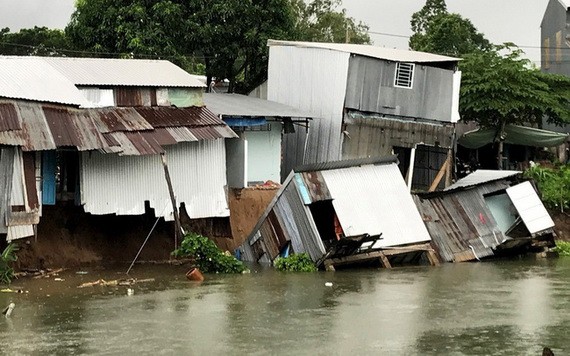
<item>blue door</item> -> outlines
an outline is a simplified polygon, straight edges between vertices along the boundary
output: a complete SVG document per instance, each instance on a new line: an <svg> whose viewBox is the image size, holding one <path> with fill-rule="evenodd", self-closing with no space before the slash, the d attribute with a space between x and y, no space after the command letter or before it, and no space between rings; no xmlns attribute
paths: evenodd
<svg viewBox="0 0 570 356"><path fill-rule="evenodd" d="M57 164L56 151L43 151L42 154L42 204L47 205L55 205L56 201L56 174Z"/></svg>

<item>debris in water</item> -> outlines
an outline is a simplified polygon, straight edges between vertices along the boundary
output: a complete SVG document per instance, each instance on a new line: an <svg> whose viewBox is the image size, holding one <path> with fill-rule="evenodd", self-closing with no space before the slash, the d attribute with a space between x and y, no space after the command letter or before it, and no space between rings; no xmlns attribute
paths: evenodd
<svg viewBox="0 0 570 356"><path fill-rule="evenodd" d="M327 287L332 287L333 285L333 283L331 282L326 282L325 285Z"/></svg>
<svg viewBox="0 0 570 356"><path fill-rule="evenodd" d="M2 312L2 314L6 316L6 317L10 317L15 307L15 305L12 301Z"/></svg>
<svg viewBox="0 0 570 356"><path fill-rule="evenodd" d="M54 278L54 281L63 281L66 279L58 278Z"/></svg>
<svg viewBox="0 0 570 356"><path fill-rule="evenodd" d="M187 272L186 275L187 279L192 281L196 281L200 282L204 280L204 277L200 270L197 268L193 268Z"/></svg>
<svg viewBox="0 0 570 356"><path fill-rule="evenodd" d="M149 282L153 282L155 278L142 279L138 279L132 278L130 279L114 280L108 281L101 279L91 282L87 282L80 285L77 287L80 288L91 287L99 285L100 286L130 286L139 283Z"/></svg>
<svg viewBox="0 0 570 356"><path fill-rule="evenodd" d="M134 289L130 288L127 289L127 294L128 296L132 296L134 293Z"/></svg>
<svg viewBox="0 0 570 356"><path fill-rule="evenodd" d="M89 273L86 271L77 271L76 274L81 275L85 275Z"/></svg>

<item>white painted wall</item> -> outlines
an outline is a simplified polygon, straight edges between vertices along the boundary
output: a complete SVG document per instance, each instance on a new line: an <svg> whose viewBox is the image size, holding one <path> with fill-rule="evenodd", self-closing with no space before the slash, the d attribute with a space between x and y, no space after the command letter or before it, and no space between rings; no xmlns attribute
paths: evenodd
<svg viewBox="0 0 570 356"><path fill-rule="evenodd" d="M248 164L247 171L247 182L263 182L270 180L276 182L280 182L281 150L281 140L282 124L279 122L269 122L271 129L270 131L245 131L240 136L244 137L247 141L247 160Z"/></svg>

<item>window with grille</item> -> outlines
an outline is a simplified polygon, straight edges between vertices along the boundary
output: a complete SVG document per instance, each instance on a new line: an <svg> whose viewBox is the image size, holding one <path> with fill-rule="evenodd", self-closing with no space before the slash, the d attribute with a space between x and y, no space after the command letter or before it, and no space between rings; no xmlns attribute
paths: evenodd
<svg viewBox="0 0 570 356"><path fill-rule="evenodd" d="M412 88L413 80L414 67L415 65L411 63L398 63L396 69L395 79L394 84L395 87L408 88Z"/></svg>

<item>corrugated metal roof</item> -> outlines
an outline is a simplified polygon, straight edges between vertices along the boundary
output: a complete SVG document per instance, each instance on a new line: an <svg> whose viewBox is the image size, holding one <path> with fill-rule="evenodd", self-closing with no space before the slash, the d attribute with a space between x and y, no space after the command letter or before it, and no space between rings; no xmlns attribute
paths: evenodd
<svg viewBox="0 0 570 356"><path fill-rule="evenodd" d="M90 58L48 57L41 57L47 63L60 73L66 77L75 85L98 86L130 86L153 87L204 87L207 86L195 77L169 61L163 60L125 59Z"/></svg>
<svg viewBox="0 0 570 356"><path fill-rule="evenodd" d="M21 130L21 119L19 113L16 109L15 104L8 102L0 102L0 131Z"/></svg>
<svg viewBox="0 0 570 356"><path fill-rule="evenodd" d="M66 104L78 106L88 104L88 102L72 82L71 82L61 73L48 64L43 57L38 57L0 56L0 97Z"/></svg>
<svg viewBox="0 0 570 356"><path fill-rule="evenodd" d="M205 108L181 108L159 107L134 109L130 108L75 109L66 106L44 105L35 102L9 101L14 109L6 109L8 105L0 106L0 114L15 116L7 119L9 123L4 127L7 131L0 130L0 144L16 146L21 146L24 151L52 150L58 147L75 147L79 150L101 150L108 153L119 153L123 155L141 155L163 153L165 146L187 141L191 142L196 141L238 137L226 124ZM14 130L9 127L15 127L16 120L21 120L21 130ZM145 115L151 122L145 120Z"/></svg>
<svg viewBox="0 0 570 356"><path fill-rule="evenodd" d="M570 9L570 0L558 0L566 9Z"/></svg>
<svg viewBox="0 0 570 356"><path fill-rule="evenodd" d="M459 180L450 186L444 189L444 191L451 191L456 189L468 187L477 185L498 180L504 179L518 175L523 173L519 171L503 170L486 170L480 169Z"/></svg>
<svg viewBox="0 0 570 356"><path fill-rule="evenodd" d="M205 106L217 115L232 116L267 117L284 117L307 118L314 118L314 114L283 104L272 101L257 98L238 94L227 94L205 93L203 96Z"/></svg>
<svg viewBox="0 0 570 356"><path fill-rule="evenodd" d="M206 126L218 125L222 126L226 126L224 122L213 113L205 107L191 107L183 108L161 107L138 107L134 109L148 122L154 127L170 127L183 126L187 127Z"/></svg>
<svg viewBox="0 0 570 356"><path fill-rule="evenodd" d="M332 202L339 220L346 236L358 236L366 234L373 236L383 235L381 239L373 247L381 247L396 246L423 242L432 240L410 195L400 171L396 163L381 165L372 165L323 171L321 172L332 197Z"/></svg>
<svg viewBox="0 0 570 356"><path fill-rule="evenodd" d="M316 48L329 50L343 52L399 62L425 63L434 62L456 62L461 59L429 53L380 47L371 45L348 44L342 43L299 42L291 41L268 40L268 46L291 46L305 48Z"/></svg>
<svg viewBox="0 0 570 356"><path fill-rule="evenodd" d="M506 192L519 214L525 225L531 234L535 234L554 227L554 223L548 212L542 203L534 188L530 182L527 181L507 189Z"/></svg>
<svg viewBox="0 0 570 356"><path fill-rule="evenodd" d="M384 157L374 157L357 159L336 161L303 165L299 166L294 169L295 172L305 172L322 171L338 169L361 166L366 165L374 165L394 163L398 163L397 155L391 155Z"/></svg>

